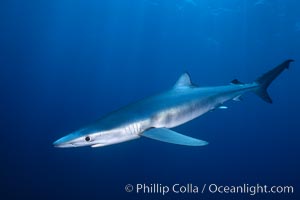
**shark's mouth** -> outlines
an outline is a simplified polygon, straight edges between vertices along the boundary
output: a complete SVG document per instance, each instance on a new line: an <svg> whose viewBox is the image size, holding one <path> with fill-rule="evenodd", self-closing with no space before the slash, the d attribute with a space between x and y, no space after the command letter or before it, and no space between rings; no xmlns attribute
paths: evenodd
<svg viewBox="0 0 300 200"><path fill-rule="evenodd" d="M93 145L90 147L95 148L105 146L107 144L102 143L98 143Z"/></svg>

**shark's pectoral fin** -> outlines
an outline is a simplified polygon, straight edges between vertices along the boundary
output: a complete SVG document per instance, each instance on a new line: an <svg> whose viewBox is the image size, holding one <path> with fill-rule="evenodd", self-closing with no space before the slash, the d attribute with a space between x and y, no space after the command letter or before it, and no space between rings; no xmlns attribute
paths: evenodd
<svg viewBox="0 0 300 200"><path fill-rule="evenodd" d="M152 128L150 129L145 131L140 135L142 136L153 139L158 140L164 142L176 144L180 145L195 146L201 146L206 145L209 143L208 142L201 140L196 139L185 135L180 134L174 131L164 128Z"/></svg>

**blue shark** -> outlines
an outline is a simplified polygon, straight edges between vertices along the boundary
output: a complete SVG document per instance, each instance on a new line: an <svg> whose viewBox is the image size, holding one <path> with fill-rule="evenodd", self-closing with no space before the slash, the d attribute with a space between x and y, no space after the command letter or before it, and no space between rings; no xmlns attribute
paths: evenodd
<svg viewBox="0 0 300 200"><path fill-rule="evenodd" d="M232 100L237 101L241 100L241 96L248 92L252 92L268 103L273 103L268 93L267 89L273 80L286 69L288 69L290 64L293 60L290 59L285 61L271 70L258 77L255 81L248 83L243 83L235 79L228 85L209 87L199 87L192 83L191 79L188 73L182 74L173 87L166 91L149 97L130 104L113 112L109 113L93 123L69 134L59 139L52 144L56 147L80 147L84 146L101 147L137 139L143 137L174 144L192 146L203 146L208 144L208 142L175 132L171 128L181 125L217 108L224 109L228 108L223 103Z"/></svg>

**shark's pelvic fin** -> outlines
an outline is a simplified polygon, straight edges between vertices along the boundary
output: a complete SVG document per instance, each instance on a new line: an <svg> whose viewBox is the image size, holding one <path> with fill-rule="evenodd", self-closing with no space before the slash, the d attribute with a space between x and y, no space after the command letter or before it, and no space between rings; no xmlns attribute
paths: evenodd
<svg viewBox="0 0 300 200"><path fill-rule="evenodd" d="M228 109L228 107L223 105L222 105L217 108L221 109Z"/></svg>
<svg viewBox="0 0 300 200"><path fill-rule="evenodd" d="M183 74L182 74L177 81L174 86L174 88L189 87L197 87L196 85L192 83L190 76L187 72Z"/></svg>
<svg viewBox="0 0 300 200"><path fill-rule="evenodd" d="M272 83L273 80L281 74L284 70L289 68L289 64L295 60L293 60L290 59L285 61L284 62L271 70L265 73L255 80L255 81L259 86L259 87L255 92L258 96L268 103L272 103L272 100L269 95L267 91L268 86Z"/></svg>
<svg viewBox="0 0 300 200"><path fill-rule="evenodd" d="M183 135L169 129L163 128L152 128L148 130L147 130L141 134L141 135L151 139L158 140L164 142L181 145L194 146L201 146L206 145L209 143L208 142L201 140L196 139L188 136Z"/></svg>

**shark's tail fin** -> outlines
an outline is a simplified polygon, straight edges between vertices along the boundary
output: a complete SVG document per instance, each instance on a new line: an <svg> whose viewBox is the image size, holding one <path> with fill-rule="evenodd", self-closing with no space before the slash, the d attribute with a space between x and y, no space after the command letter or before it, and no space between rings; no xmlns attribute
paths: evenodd
<svg viewBox="0 0 300 200"><path fill-rule="evenodd" d="M289 68L289 64L295 60L290 59L285 61L284 62L271 70L265 73L256 79L255 82L259 85L258 89L254 91L258 96L268 103L272 103L272 100L269 95L267 91L268 86L270 85L275 78L281 74L284 70Z"/></svg>

